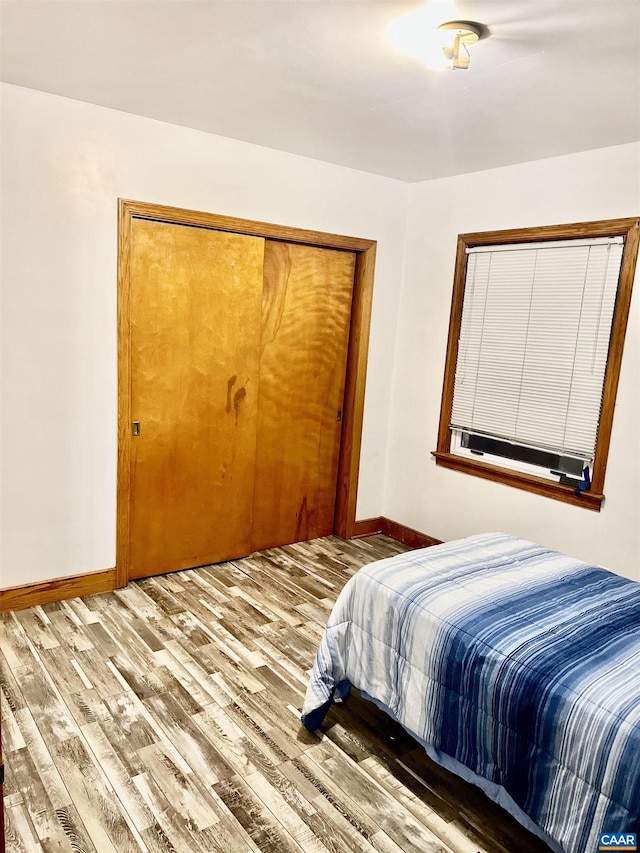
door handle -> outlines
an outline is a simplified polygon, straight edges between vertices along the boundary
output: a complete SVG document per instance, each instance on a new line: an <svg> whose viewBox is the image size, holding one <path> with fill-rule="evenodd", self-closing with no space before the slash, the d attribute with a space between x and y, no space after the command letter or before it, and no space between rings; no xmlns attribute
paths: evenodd
<svg viewBox="0 0 640 853"><path fill-rule="evenodd" d="M140 434L140 422L138 421L133 421L132 424L132 436L139 436Z"/></svg>

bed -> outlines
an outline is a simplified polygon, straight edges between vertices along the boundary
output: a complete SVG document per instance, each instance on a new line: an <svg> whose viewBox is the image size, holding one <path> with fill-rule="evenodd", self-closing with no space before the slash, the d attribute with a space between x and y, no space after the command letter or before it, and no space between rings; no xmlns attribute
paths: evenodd
<svg viewBox="0 0 640 853"><path fill-rule="evenodd" d="M600 833L638 832L640 825L640 584L505 533L478 535L385 559L361 568L340 593L318 649L302 712L302 722L311 731L318 729L332 702L345 697L353 685L417 738L434 760L480 786L555 850L573 853L598 850Z"/></svg>

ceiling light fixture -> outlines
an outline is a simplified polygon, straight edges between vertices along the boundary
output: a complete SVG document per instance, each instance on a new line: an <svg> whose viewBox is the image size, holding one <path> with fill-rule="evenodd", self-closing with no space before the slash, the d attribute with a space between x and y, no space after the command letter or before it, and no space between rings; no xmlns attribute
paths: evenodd
<svg viewBox="0 0 640 853"><path fill-rule="evenodd" d="M485 29L482 24L466 21L451 21L442 24L437 28L442 38L442 50L446 68L453 70L468 68L470 63L469 45L475 44L483 34Z"/></svg>

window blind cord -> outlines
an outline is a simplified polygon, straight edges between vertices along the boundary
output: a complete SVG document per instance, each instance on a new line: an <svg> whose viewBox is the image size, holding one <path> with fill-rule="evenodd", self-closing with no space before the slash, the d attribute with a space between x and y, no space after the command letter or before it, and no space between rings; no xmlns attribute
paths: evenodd
<svg viewBox="0 0 640 853"><path fill-rule="evenodd" d="M582 321L589 267L591 259L591 246L588 250L587 261L584 272L580 309L578 317L578 322L576 330L571 373L568 398L571 399L574 381L578 348L578 343ZM569 406L566 408L562 442L563 449L566 447L567 433L569 418ZM592 376L594 371L594 357L592 354L592 368L591 370ZM608 260L605 266L605 277L603 280L603 288L606 277L606 269L608 265ZM602 288L600 310L601 312L603 290ZM599 328L599 319L597 326Z"/></svg>
<svg viewBox="0 0 640 853"><path fill-rule="evenodd" d="M594 372L597 353L599 344L602 313L603 308L606 282L608 277L609 268L611 256L611 245L609 245L607 251L607 258L602 277L601 282L600 297L597 323L598 333L595 337L592 353L592 373Z"/></svg>
<svg viewBox="0 0 640 853"><path fill-rule="evenodd" d="M520 380L518 392L518 399L516 407L514 430L514 441L518 441L518 423L520 416L523 383L525 366L527 359L527 348L529 337L533 299L535 287L537 263L538 263L539 250L536 250L532 274L527 321L527 325L525 335L525 341L521 366Z"/></svg>

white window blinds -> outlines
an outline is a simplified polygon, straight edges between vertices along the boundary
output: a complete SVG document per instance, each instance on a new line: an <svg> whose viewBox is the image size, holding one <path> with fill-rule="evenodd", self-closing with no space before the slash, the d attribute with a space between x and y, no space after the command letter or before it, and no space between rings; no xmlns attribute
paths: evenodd
<svg viewBox="0 0 640 853"><path fill-rule="evenodd" d="M548 243L502 245L469 249L455 380L451 427L588 460L594 455L613 315L623 247L623 238L595 240L567 240Z"/></svg>

